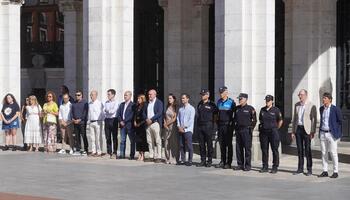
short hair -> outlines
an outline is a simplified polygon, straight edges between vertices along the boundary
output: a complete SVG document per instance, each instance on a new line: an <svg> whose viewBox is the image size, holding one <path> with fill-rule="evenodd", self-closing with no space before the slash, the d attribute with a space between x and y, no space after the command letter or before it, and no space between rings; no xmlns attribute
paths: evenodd
<svg viewBox="0 0 350 200"><path fill-rule="evenodd" d="M307 95L306 96L308 95L308 91L305 89L301 89L299 92L299 93L303 91L305 91L303 92Z"/></svg>
<svg viewBox="0 0 350 200"><path fill-rule="evenodd" d="M324 94L323 92L323 97L325 97L331 100L332 100L332 96L331 93L327 92L325 92Z"/></svg>
<svg viewBox="0 0 350 200"><path fill-rule="evenodd" d="M124 92L126 93L124 94L130 94L128 95L132 96L132 92L128 90Z"/></svg>
<svg viewBox="0 0 350 200"><path fill-rule="evenodd" d="M113 89L110 89L106 91L109 92L113 95L117 94L115 93L117 92Z"/></svg>
<svg viewBox="0 0 350 200"><path fill-rule="evenodd" d="M184 96L189 99L190 99L190 95L186 93L182 93L181 96L181 97Z"/></svg>
<svg viewBox="0 0 350 200"><path fill-rule="evenodd" d="M69 94L69 90L67 86L66 85L62 85L61 87L63 90L63 94Z"/></svg>
<svg viewBox="0 0 350 200"><path fill-rule="evenodd" d="M76 93L81 93L83 97L83 94L82 90L76 90L75 94Z"/></svg>

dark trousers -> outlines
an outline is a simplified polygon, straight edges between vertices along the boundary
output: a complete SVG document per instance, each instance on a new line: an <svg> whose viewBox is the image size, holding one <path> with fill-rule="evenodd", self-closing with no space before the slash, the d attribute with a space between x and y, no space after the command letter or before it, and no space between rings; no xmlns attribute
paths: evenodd
<svg viewBox="0 0 350 200"><path fill-rule="evenodd" d="M204 162L206 161L206 158L208 158L208 162L212 162L213 149L212 134L213 130L213 126L211 122L206 123L208 124L200 124L198 127L198 131L199 141L200 151L201 161Z"/></svg>
<svg viewBox="0 0 350 200"><path fill-rule="evenodd" d="M299 126L297 127L296 136L296 141L298 153L298 170L299 170L303 171L304 165L304 155L306 156L307 164L307 170L310 171L312 170L312 157L311 144L311 140L310 136L306 133L304 128L303 126Z"/></svg>
<svg viewBox="0 0 350 200"><path fill-rule="evenodd" d="M120 151L120 155L121 157L125 157L126 143L126 139L128 135L130 142L130 158L134 158L135 154L136 145L135 136L136 138L134 130L132 128L124 127L122 128L121 129L121 134Z"/></svg>
<svg viewBox="0 0 350 200"><path fill-rule="evenodd" d="M117 135L118 127L118 122L117 118L106 118L105 121L105 128L104 126L105 131L106 143L107 148L107 152L108 154L117 153L118 143ZM112 149L112 143L113 145L113 152Z"/></svg>
<svg viewBox="0 0 350 200"><path fill-rule="evenodd" d="M179 133L180 156L180 160L184 162L185 162L186 158L185 159L185 155L186 149L189 153L189 155L188 162L192 162L193 154L192 136L192 132L186 132L184 133Z"/></svg>
<svg viewBox="0 0 350 200"><path fill-rule="evenodd" d="M237 165L240 167L250 169L251 167L251 158L252 138L252 130L251 132L250 128L241 128L236 130L236 151Z"/></svg>
<svg viewBox="0 0 350 200"><path fill-rule="evenodd" d="M233 138L233 133L230 125L229 124L225 125L220 125L219 123L218 130L218 138L220 146L221 156L221 161L224 165L227 164L231 165L232 164L233 150L232 140Z"/></svg>
<svg viewBox="0 0 350 200"><path fill-rule="evenodd" d="M86 124L74 124L74 132L75 144L76 151L80 151L81 149L81 137L82 137L84 145L84 151L88 152L88 141L86 133Z"/></svg>
<svg viewBox="0 0 350 200"><path fill-rule="evenodd" d="M279 134L277 129L273 129L269 130L261 130L259 136L262 153L262 162L263 168L268 169L269 151L269 146L271 146L271 148L273 155L273 166L271 166L275 169L277 169L279 165L279 153L278 151L280 140Z"/></svg>

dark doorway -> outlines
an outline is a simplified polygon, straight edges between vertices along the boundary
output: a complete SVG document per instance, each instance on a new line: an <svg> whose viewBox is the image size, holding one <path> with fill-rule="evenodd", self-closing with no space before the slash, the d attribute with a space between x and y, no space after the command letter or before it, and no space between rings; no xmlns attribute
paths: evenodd
<svg viewBox="0 0 350 200"><path fill-rule="evenodd" d="M337 105L340 106L344 116L343 125L343 136L342 140L346 140L350 141L350 0L338 0L337 3Z"/></svg>
<svg viewBox="0 0 350 200"><path fill-rule="evenodd" d="M209 87L210 94L214 94L209 96L212 101L214 101L215 97L215 52L215 2L212 4L210 4L209 9L209 49L208 53L209 63L209 75L208 79Z"/></svg>
<svg viewBox="0 0 350 200"><path fill-rule="evenodd" d="M134 89L135 87L134 93L137 94L146 93L146 91L153 88L157 90L159 99L163 100L164 92L164 20L164 13L162 8L158 4L158 0L135 0L134 3Z"/></svg>
<svg viewBox="0 0 350 200"><path fill-rule="evenodd" d="M284 1L282 0L276 0L275 5L275 102L276 106L280 109L283 115L284 115L284 67L285 69L284 62L285 51L284 47L285 37L284 38L285 18L285 10Z"/></svg>

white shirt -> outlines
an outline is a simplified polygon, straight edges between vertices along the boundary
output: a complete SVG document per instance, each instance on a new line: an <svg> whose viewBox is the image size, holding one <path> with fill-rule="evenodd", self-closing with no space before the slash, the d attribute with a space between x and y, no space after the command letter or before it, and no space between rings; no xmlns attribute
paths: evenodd
<svg viewBox="0 0 350 200"><path fill-rule="evenodd" d="M300 107L299 105L298 118L298 125L304 125L304 116L305 108L305 104L301 103Z"/></svg>
<svg viewBox="0 0 350 200"><path fill-rule="evenodd" d="M322 125L321 130L329 131L327 130L331 129L329 127L329 120L330 112L330 108L331 104L329 107L324 106L324 109L322 115Z"/></svg>
<svg viewBox="0 0 350 200"><path fill-rule="evenodd" d="M196 114L195 109L192 105L188 104L185 106L183 106L179 109L177 119L177 123L179 127L183 127L185 131L185 132L189 132L193 133L194 128L195 112Z"/></svg>
<svg viewBox="0 0 350 200"><path fill-rule="evenodd" d="M156 101L156 97L154 100L149 102L147 109L147 118L150 119L155 115L154 112L154 106Z"/></svg>
<svg viewBox="0 0 350 200"><path fill-rule="evenodd" d="M105 102L104 109L105 118L109 118L108 119L112 118L116 118L117 114L117 112L119 105L116 100L113 99L112 101L109 100Z"/></svg>
<svg viewBox="0 0 350 200"><path fill-rule="evenodd" d="M68 103L60 105L59 110L59 120L64 120L62 121L68 122L72 120L72 118L71 109L72 105L69 101Z"/></svg>
<svg viewBox="0 0 350 200"><path fill-rule="evenodd" d="M126 101L124 105L123 116L123 121L125 118L125 112L130 102L129 100L127 103Z"/></svg>
<svg viewBox="0 0 350 200"><path fill-rule="evenodd" d="M102 121L104 119L103 112L103 104L98 100L93 101L89 102L88 119L88 121Z"/></svg>

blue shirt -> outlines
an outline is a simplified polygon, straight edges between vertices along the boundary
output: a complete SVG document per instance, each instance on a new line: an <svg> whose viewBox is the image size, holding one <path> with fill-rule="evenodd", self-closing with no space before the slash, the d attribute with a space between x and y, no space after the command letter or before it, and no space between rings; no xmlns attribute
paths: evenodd
<svg viewBox="0 0 350 200"><path fill-rule="evenodd" d="M324 106L324 110L322 114L322 125L321 130L325 130L326 131L330 130L329 125L330 108L330 106L328 107Z"/></svg>
<svg viewBox="0 0 350 200"><path fill-rule="evenodd" d="M220 98L217 103L218 111L218 119L219 123L222 122L231 122L233 119L233 111L235 107L236 104L235 103L231 98L226 98L228 99L224 100Z"/></svg>
<svg viewBox="0 0 350 200"><path fill-rule="evenodd" d="M185 132L189 132L193 133L195 116L195 109L192 105L188 104L186 106L182 106L179 110L177 118L177 123L179 127L183 127L185 131Z"/></svg>
<svg viewBox="0 0 350 200"><path fill-rule="evenodd" d="M88 105L87 101L83 99L79 102L74 102L76 103L72 104L72 118L75 120L79 119L81 120L80 124L83 124L87 122L88 110Z"/></svg>

